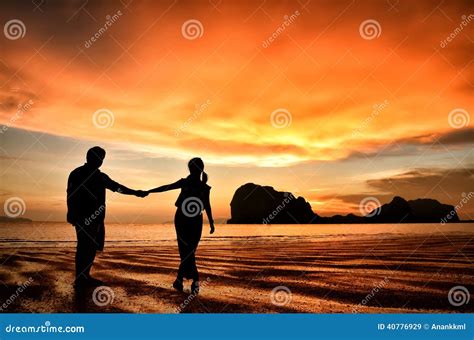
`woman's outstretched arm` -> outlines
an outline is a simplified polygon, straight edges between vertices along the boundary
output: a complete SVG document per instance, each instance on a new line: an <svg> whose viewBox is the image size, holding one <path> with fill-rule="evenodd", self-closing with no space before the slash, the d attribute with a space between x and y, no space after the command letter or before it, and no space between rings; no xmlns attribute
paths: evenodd
<svg viewBox="0 0 474 340"><path fill-rule="evenodd" d="M176 182L158 187L147 191L149 192L147 193L155 193L167 191L181 188L182 184L182 180L181 179Z"/></svg>

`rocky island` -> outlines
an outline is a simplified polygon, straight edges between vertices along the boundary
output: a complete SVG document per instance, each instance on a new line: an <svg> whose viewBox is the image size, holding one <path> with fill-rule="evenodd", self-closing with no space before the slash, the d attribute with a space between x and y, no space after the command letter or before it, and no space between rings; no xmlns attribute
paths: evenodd
<svg viewBox="0 0 474 340"><path fill-rule="evenodd" d="M263 186L252 183L246 183L237 189L230 204L231 208L231 217L228 221L229 224L331 224L358 223L445 223L460 222L456 212L454 206L441 203L433 199L426 199L406 200L401 197L395 196L390 203L384 204L364 216L360 216L352 214L327 217L320 216L313 211L309 203L302 197L295 197L292 193L276 191L272 186Z"/></svg>

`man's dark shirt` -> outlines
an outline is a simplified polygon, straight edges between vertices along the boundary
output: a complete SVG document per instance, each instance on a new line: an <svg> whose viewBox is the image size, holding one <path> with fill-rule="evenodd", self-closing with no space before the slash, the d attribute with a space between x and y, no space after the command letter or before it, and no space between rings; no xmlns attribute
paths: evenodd
<svg viewBox="0 0 474 340"><path fill-rule="evenodd" d="M105 216L105 209L106 189L116 191L122 186L114 181L108 176L99 170L88 165L84 164L71 172L68 179L67 192L67 204L68 208L67 217L67 221L73 225L82 227L98 223L103 223Z"/></svg>

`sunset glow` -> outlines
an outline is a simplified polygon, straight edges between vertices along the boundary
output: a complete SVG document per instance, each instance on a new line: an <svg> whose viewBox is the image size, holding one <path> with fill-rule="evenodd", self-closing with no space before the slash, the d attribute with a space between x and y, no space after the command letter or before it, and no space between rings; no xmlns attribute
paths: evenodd
<svg viewBox="0 0 474 340"><path fill-rule="evenodd" d="M105 1L94 3L45 4L39 11L31 2L22 6L2 3L1 25L14 18L23 21L27 32L21 39L0 38L0 123L6 127L1 133L2 171L2 198L21 196L27 204L26 218L64 220L66 179L69 172L84 161L85 151L92 145L103 145L109 153L102 170L124 185L145 189L187 176L186 160L199 155L207 165L217 218L229 218L229 202L235 189L247 182L269 185L306 197L317 214L358 213L358 201L369 194L379 197L384 204L397 194L406 198L430 197L454 205L461 199L459 193L474 190L473 124L474 98L473 46L474 18L471 6L427 1L373 2L337 1L326 2L262 1L206 2L134 1L127 5L118 2ZM111 194L110 222L163 222L172 219L175 192L147 198L145 209L138 199ZM361 23L370 18L379 24L374 37L361 32ZM182 31L184 22L197 19L197 36ZM458 212L463 219L474 219L473 201ZM443 41L456 31L450 42Z"/></svg>

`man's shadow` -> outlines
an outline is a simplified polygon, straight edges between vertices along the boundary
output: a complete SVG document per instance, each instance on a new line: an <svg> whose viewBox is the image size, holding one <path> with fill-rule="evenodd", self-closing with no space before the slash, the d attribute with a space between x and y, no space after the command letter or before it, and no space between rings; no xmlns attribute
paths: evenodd
<svg viewBox="0 0 474 340"><path fill-rule="evenodd" d="M74 312L81 313L85 313L90 312L92 308L91 307L90 305L94 288L92 287L82 287L78 288L75 288L73 293L74 307L73 306Z"/></svg>
<svg viewBox="0 0 474 340"><path fill-rule="evenodd" d="M112 295L107 296L107 293L103 291L101 292L96 291L96 289L111 289L108 287L94 287L87 286L83 287L75 287L73 294L73 312L79 313L116 312L125 313L129 311L117 307L113 302L114 298Z"/></svg>

